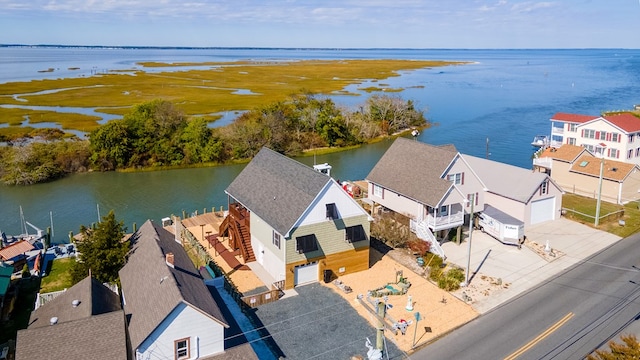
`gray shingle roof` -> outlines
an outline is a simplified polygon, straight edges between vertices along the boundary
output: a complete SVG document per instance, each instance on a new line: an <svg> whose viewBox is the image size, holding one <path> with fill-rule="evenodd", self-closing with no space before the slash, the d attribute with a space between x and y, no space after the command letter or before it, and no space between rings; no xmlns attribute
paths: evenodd
<svg viewBox="0 0 640 360"><path fill-rule="evenodd" d="M201 276L189 258L182 245L174 240L174 235L148 219L131 238L132 246L126 264L119 272L123 291L124 303L124 309L129 321L128 327L132 348L136 349L167 316L179 303L184 302L198 309L226 327L228 326L220 310L208 290ZM165 260L166 253L173 253L175 268L168 267Z"/></svg>
<svg viewBox="0 0 640 360"><path fill-rule="evenodd" d="M478 176L482 182L490 192L524 203L528 202L540 186L542 182L548 178L546 174L494 161L463 154L461 156L469 165Z"/></svg>
<svg viewBox="0 0 640 360"><path fill-rule="evenodd" d="M82 280L55 298L31 313L29 328L48 327L50 326L49 320L53 317L58 317L58 323L62 323L87 318L93 315L97 315L114 311L121 310L120 300L119 296L92 277L87 277ZM79 304L76 308L72 306L72 300L79 300Z"/></svg>
<svg viewBox="0 0 640 360"><path fill-rule="evenodd" d="M452 145L434 146L416 141L403 138L397 138L374 167L365 179L369 181L413 199L433 207L437 205L453 184L449 181L440 178L444 171L458 153Z"/></svg>
<svg viewBox="0 0 640 360"><path fill-rule="evenodd" d="M332 179L328 176L316 171L307 166L267 148L262 148L260 151L227 188L225 192L265 221L272 227L281 234L286 235L320 192Z"/></svg>
<svg viewBox="0 0 640 360"><path fill-rule="evenodd" d="M127 348L125 318L121 309L119 296L91 277L87 277L38 309L32 312L28 328L18 332L16 347L16 359L33 359L37 358L58 359L126 359L128 353ZM49 325L52 317L58 317L57 325ZM73 300L80 300L77 308L72 305ZM92 344L89 348L76 344Z"/></svg>

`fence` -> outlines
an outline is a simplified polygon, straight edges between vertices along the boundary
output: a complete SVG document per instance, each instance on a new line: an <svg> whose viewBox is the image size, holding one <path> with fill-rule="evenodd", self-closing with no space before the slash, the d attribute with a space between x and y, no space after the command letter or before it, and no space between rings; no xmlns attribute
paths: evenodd
<svg viewBox="0 0 640 360"><path fill-rule="evenodd" d="M571 209L566 208L562 208L562 214L565 215L568 213L572 214L569 216L577 220L582 221L586 223L595 223L595 216L587 214ZM603 223L608 221L612 221L617 219L621 219L624 215L624 209L616 211L603 215L599 216L599 223Z"/></svg>

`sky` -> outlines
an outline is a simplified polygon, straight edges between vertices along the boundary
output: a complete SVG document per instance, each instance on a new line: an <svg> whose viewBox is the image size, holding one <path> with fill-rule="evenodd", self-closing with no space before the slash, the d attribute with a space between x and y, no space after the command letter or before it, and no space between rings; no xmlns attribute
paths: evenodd
<svg viewBox="0 0 640 360"><path fill-rule="evenodd" d="M338 48L635 48L640 48L640 0L563 0L547 1L483 0L210 0L0 0L0 44L39 44L137 46Z"/></svg>

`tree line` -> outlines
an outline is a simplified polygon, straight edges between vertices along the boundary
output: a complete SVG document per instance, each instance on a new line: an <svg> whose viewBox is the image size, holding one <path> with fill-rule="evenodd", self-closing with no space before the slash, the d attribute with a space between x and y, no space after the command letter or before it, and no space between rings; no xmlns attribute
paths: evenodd
<svg viewBox="0 0 640 360"><path fill-rule="evenodd" d="M173 103L163 100L155 100L135 106L123 119L110 121L90 133L87 140L61 140L60 134L55 134L22 144L0 147L0 178L5 184L24 185L54 180L71 173L93 170L106 171L122 169L185 166L193 166L197 164L217 164L250 159L264 146L289 156L297 155L308 149L324 147L340 147L362 144L382 136L387 136L407 129L428 125L423 111L417 109L412 101L386 95L374 95L355 110L338 107L331 99L320 97L309 92L300 92L280 101L243 113L232 124L218 128L209 128L207 120L201 117L188 117Z"/></svg>

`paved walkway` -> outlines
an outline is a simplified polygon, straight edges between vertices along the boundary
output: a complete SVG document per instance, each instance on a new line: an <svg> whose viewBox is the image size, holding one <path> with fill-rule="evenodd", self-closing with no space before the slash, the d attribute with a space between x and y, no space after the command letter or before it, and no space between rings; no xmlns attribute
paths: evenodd
<svg viewBox="0 0 640 360"><path fill-rule="evenodd" d="M504 284L487 296L475 296L470 304L480 313L486 312L517 295L520 294L620 240L618 236L569 220L562 218L557 220L534 225L525 230L528 246L523 246L520 250L515 246L503 244L488 235L476 230L472 233L470 265L470 286L479 283L482 276L500 280ZM466 269L469 258L468 241L459 245L450 242L442 245L448 261ZM545 259L531 244L538 244L543 248L547 241L557 257Z"/></svg>

